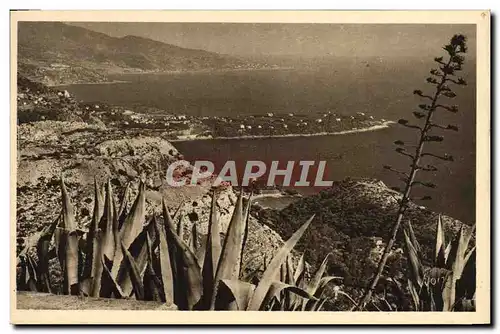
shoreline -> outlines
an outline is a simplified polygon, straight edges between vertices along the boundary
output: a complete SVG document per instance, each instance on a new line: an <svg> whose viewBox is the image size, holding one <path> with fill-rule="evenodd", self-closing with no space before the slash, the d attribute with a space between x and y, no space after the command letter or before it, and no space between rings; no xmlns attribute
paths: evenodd
<svg viewBox="0 0 500 334"><path fill-rule="evenodd" d="M283 138L306 137L329 136L341 135L374 131L381 130L389 128L391 124L396 124L396 121L385 121L383 123L363 128L354 128L354 129L335 132L324 132L305 134L296 134L274 135L262 135L226 137L201 137L170 139L166 139L170 142L183 142L207 140L239 140L262 139Z"/></svg>
<svg viewBox="0 0 500 334"><path fill-rule="evenodd" d="M295 69L292 67L265 67L263 68L238 68L208 69L186 70L175 70L157 71L123 72L109 73L106 75L111 76L142 75L144 74L169 75L191 74L208 73L227 73L234 72L257 71L287 70ZM46 84L46 86L55 88L59 87L77 85L89 85L110 84L129 83L132 81L122 80L104 80L106 81L90 82L80 82L51 85Z"/></svg>
<svg viewBox="0 0 500 334"><path fill-rule="evenodd" d="M111 80L111 81L91 82L83 82L71 83L52 85L45 85L48 87L54 88L71 86L82 85L87 85L114 84L124 83L128 83L131 81L117 80Z"/></svg>

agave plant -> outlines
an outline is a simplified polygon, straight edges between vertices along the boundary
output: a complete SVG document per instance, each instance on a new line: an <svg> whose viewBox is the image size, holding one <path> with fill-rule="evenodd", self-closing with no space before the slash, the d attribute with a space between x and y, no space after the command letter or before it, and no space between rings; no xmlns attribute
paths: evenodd
<svg viewBox="0 0 500 334"><path fill-rule="evenodd" d="M331 282L340 281L344 278L337 276L325 276L325 275L330 254L327 254L323 261L311 278L308 278L304 254L302 254L294 271L293 262L291 257L288 257L286 262L282 263L280 274L280 281L285 284L304 290L309 295L304 297L300 292L294 294L292 289L284 291L276 295L270 306L272 310L291 311L318 311L322 309L325 303L329 300L330 296L326 294L326 287ZM334 291L336 299L339 294L348 298L351 302L355 304L354 300L346 293L340 290L339 286L335 284ZM316 299L310 299L309 296L312 296Z"/></svg>
<svg viewBox="0 0 500 334"><path fill-rule="evenodd" d="M218 218L216 194L213 195L207 237L204 243L199 244L195 224L188 242L183 236L182 217L178 209L172 218L165 202L162 201L162 220L154 214L146 222L145 187L141 181L138 194L129 210L127 206L128 185L119 206L116 205L111 182L107 183L104 188L94 182L94 210L89 230L83 234L77 227L73 208L65 183L61 179L62 208L60 217L33 237L17 258L22 270L19 289L54 292L49 275L49 260L54 257L58 259L62 270L64 294L80 294L85 296L115 298L135 298L139 300L154 300L176 305L180 310L271 310L282 304L278 309L297 310L319 310L325 301L322 295L324 287L336 277L323 277L326 267L326 259L313 278L307 283L305 277L305 262L303 256L292 277L291 252L312 221L313 216L299 228L274 256L259 279L253 276L255 284L243 280L242 256L247 238L250 198L244 206L242 192L238 198L222 244ZM283 267L288 275L278 279ZM37 251L37 257L31 254L34 247ZM177 216L179 221L177 225L173 222ZM49 249L53 237L54 247Z"/></svg>
<svg viewBox="0 0 500 334"><path fill-rule="evenodd" d="M434 252L433 267L424 266L420 247L409 221L404 231L404 236L409 266L410 277L408 281L408 286L413 302L416 311L475 311L476 267L476 248L469 245L474 229L462 225L459 232L450 242L446 243L442 221L440 215L438 218Z"/></svg>

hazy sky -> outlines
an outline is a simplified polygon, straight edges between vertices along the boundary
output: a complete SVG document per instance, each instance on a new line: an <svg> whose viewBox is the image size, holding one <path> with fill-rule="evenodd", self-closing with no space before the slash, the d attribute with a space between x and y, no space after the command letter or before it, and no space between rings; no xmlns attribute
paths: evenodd
<svg viewBox="0 0 500 334"><path fill-rule="evenodd" d="M184 47L200 49L233 55L292 55L313 56L331 55L340 56L410 56L416 53L423 55L435 55L441 46L446 43L453 34L460 33L465 34L469 39L469 50L475 53L475 25L436 25L354 24L345 25L337 24L261 24L227 23L122 23L78 22L72 24L117 37L128 35L134 35L148 38Z"/></svg>

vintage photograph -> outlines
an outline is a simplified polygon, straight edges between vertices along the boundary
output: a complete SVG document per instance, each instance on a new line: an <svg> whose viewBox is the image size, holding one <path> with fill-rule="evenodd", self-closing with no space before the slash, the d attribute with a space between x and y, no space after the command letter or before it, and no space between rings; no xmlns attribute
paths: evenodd
<svg viewBox="0 0 500 334"><path fill-rule="evenodd" d="M34 20L13 11L13 131L14 166L12 244L15 248L13 309L40 317L54 311L99 311L104 318L108 310L158 311L157 323L196 322L185 311L275 311L261 314L280 323L296 317L322 317L317 323L336 323L336 314L351 315L351 323L371 322L354 314L375 317L404 313L408 319L425 312L433 317L415 320L445 322L441 311L459 322L480 311L489 322L489 150L477 152L478 141L489 143L489 99L480 94L480 77L489 93L489 72L479 77L480 55L490 42L479 37L477 20L489 25L489 13L469 12L470 18L455 22L326 22L178 20L105 20L105 16L77 15ZM93 322L82 313L79 323ZM487 184L478 189L480 173ZM247 318L243 323L260 323ZM483 259L481 272L476 264Z"/></svg>

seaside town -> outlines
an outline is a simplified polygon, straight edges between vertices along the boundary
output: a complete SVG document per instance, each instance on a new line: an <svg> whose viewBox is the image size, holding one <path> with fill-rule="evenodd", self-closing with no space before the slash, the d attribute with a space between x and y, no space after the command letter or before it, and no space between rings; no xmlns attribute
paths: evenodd
<svg viewBox="0 0 500 334"><path fill-rule="evenodd" d="M67 90L59 90L30 82L18 96L18 105L20 113L19 122L31 121L33 117L43 119L51 119L53 115L47 114L56 107L60 110L69 110L82 117L92 120L96 123L123 130L144 129L171 141L203 139L259 137L314 135L344 132L349 131L360 131L374 127L387 126L390 122L384 119L376 119L372 116L362 112L358 112L353 115L344 115L331 110L303 110L297 113L270 112L260 115L208 116L196 116L150 107L144 107L128 108L101 103L77 102Z"/></svg>

